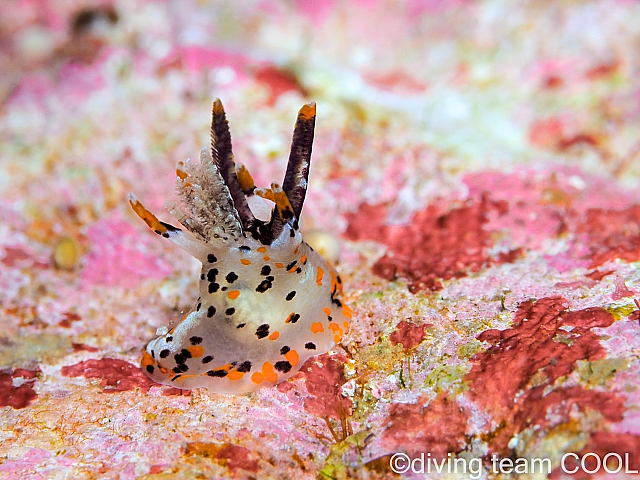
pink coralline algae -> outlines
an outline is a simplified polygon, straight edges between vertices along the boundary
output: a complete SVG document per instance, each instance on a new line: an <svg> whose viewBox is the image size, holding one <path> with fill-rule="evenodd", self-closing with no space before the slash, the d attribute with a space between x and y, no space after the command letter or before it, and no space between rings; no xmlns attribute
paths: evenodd
<svg viewBox="0 0 640 480"><path fill-rule="evenodd" d="M33 388L36 379L36 375L39 371L32 371L24 369L16 369L15 371L7 373L0 373L0 407L10 406L15 409L21 409L27 407L37 398L37 394ZM14 387L14 380L22 379L22 383Z"/></svg>
<svg viewBox="0 0 640 480"><path fill-rule="evenodd" d="M372 239L383 243L389 247L389 252L376 262L373 268L374 273L385 279L392 280L399 275L406 276L409 282L409 290L414 293L420 290L441 290L443 286L441 280L445 280L467 276L469 272L476 272L488 264L514 260L512 254L500 259L491 260L487 251L492 244L491 233L484 228L489 212L506 213L506 202L490 202L485 195L478 201L470 201L450 209L438 204L433 204L415 215L408 226L392 226L383 224L387 206L362 204L357 212L346 216L349 224L344 236L352 240Z"/></svg>
<svg viewBox="0 0 640 480"><path fill-rule="evenodd" d="M494 423L501 426L491 433L490 447L493 451L504 454L508 451L507 445L514 434L530 426L549 426L548 411L554 411L556 417L567 419L572 408L598 410L606 420L613 422L621 421L624 410L624 399L612 393L585 389L581 387L557 388L551 391L547 391L558 378L569 375L576 367L578 360L598 360L606 356L597 334L591 330L595 327L607 327L613 324L614 318L608 311L597 307L571 312L567 310L567 301L560 297L547 297L534 302L528 301L520 304L514 318L513 327L505 330L487 330L479 335L478 339L493 344L484 352L474 356L474 366L464 379L470 383L469 396L492 417Z"/></svg>
<svg viewBox="0 0 640 480"><path fill-rule="evenodd" d="M102 381L100 384L103 388L103 392L108 393L119 392L131 390L138 388L143 392L147 392L152 386L160 386L146 376L141 369L134 365L123 360L108 358L101 359L93 359L81 362L73 365L62 367L61 372L63 376L73 377L98 378Z"/></svg>
<svg viewBox="0 0 640 480"><path fill-rule="evenodd" d="M133 289L142 279L161 279L172 271L168 264L146 252L139 232L129 223L114 216L98 222L90 227L87 232L91 242L91 249L85 258L82 276L83 282L89 286L98 285L119 286Z"/></svg>
<svg viewBox="0 0 640 480"><path fill-rule="evenodd" d="M418 346L426 337L426 329L430 327L430 324L417 325L413 323L403 320L397 325L396 330L390 335L389 340L392 345L402 344L405 350L408 351Z"/></svg>
<svg viewBox="0 0 640 480"><path fill-rule="evenodd" d="M466 411L458 405L454 398L441 394L425 406L426 399L422 398L415 404L407 404L397 403L392 405L389 410L389 416L382 425L386 428L382 435L385 447L391 451L403 450L411 455L416 455L422 452L430 452L435 459L446 457L448 452L456 452L462 449L465 443L465 434L467 427L468 415Z"/></svg>

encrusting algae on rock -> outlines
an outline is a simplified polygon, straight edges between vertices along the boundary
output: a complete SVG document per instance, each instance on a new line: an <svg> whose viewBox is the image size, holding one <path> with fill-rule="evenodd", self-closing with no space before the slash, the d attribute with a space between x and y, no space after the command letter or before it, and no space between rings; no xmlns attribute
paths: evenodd
<svg viewBox="0 0 640 480"><path fill-rule="evenodd" d="M296 373L307 358L329 351L350 328L351 310L341 302L342 281L333 267L303 240L299 228L299 219L306 193L315 123L315 103L304 105L298 112L287 169L282 186L272 183L270 189L258 189L245 166L235 164L227 121L221 102L217 99L213 104L211 132L211 152L205 147L201 150L200 163L179 163L177 170L177 188L183 203L167 202L167 209L187 230L181 229L160 221L131 194L129 200L134 211L158 234L173 241L203 263L197 306L173 329L149 343L141 361L144 371L156 382L185 389L204 387L217 393L243 393L282 382ZM259 212L269 210L262 197L276 203L268 218L260 218Z"/></svg>

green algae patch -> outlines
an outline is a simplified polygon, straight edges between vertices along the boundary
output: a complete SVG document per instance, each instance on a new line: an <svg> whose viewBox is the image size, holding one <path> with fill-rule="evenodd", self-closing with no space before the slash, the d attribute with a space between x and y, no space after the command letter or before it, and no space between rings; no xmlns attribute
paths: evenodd
<svg viewBox="0 0 640 480"><path fill-rule="evenodd" d="M44 333L40 334L28 334L12 338L2 338L0 342L0 368L9 368L44 362L52 364L56 360L65 357L69 352L71 348L71 342L68 336L55 334Z"/></svg>
<svg viewBox="0 0 640 480"><path fill-rule="evenodd" d="M603 359L591 361L577 361L578 365L577 369L581 382L591 387L596 386L603 386L608 382L614 378L617 372L626 370L628 367L628 360L620 358L612 358L610 359Z"/></svg>
<svg viewBox="0 0 640 480"><path fill-rule="evenodd" d="M456 365L437 365L427 377L423 385L433 389L436 393L445 392L449 392L453 394L459 394L469 389L467 384L463 379L468 372L469 368L466 364L460 364Z"/></svg>
<svg viewBox="0 0 640 480"><path fill-rule="evenodd" d="M618 321L631 315L637 309L636 305L631 303L631 304L624 305L608 306L604 308L613 315L615 320Z"/></svg>
<svg viewBox="0 0 640 480"><path fill-rule="evenodd" d="M480 352L484 350L483 342L474 339L465 343L459 347L457 353L460 358L465 359L469 359L475 355L475 354Z"/></svg>

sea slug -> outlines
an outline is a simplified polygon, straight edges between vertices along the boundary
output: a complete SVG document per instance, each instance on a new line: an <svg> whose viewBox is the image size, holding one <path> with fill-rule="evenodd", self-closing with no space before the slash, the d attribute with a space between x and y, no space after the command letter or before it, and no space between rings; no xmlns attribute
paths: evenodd
<svg viewBox="0 0 640 480"><path fill-rule="evenodd" d="M241 393L276 384L292 376L308 357L329 351L349 329L352 312L341 300L342 282L335 269L321 256L303 241L299 226L299 220L307 188L316 113L315 103L304 105L298 113L288 164L282 186L272 183L271 188L257 189L247 169L234 161L226 116L221 102L217 98L212 107L211 152L203 146L199 164L187 160L178 164L176 185L182 202L167 202L168 211L186 228L182 229L160 221L130 193L129 201L135 212L158 234L174 242L202 262L197 305L173 329L149 342L142 360L143 370L156 382L185 389L204 387L216 393ZM274 202L272 210L264 199Z"/></svg>

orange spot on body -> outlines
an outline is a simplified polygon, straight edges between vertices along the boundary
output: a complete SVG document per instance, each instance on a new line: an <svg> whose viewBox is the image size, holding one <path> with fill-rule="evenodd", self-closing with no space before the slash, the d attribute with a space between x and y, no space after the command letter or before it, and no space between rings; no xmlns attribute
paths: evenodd
<svg viewBox="0 0 640 480"><path fill-rule="evenodd" d="M330 308L326 307L323 310L329 317L331 314L332 313Z"/></svg>
<svg viewBox="0 0 640 480"><path fill-rule="evenodd" d="M241 259L240 262L244 265L250 265L251 263L251 261L247 259Z"/></svg>
<svg viewBox="0 0 640 480"><path fill-rule="evenodd" d="M289 362L292 366L296 366L298 364L299 360L299 356L296 350L291 350L285 354L285 357Z"/></svg>
<svg viewBox="0 0 640 480"><path fill-rule="evenodd" d="M329 324L329 329L333 330L334 332L338 330L340 330L340 326L337 323L333 322Z"/></svg>
<svg viewBox="0 0 640 480"><path fill-rule="evenodd" d="M311 331L314 333L320 333L324 332L324 328L321 322L316 322L311 325Z"/></svg>
<svg viewBox="0 0 640 480"><path fill-rule="evenodd" d="M176 169L176 175L182 180L184 180L188 175L187 173L179 169Z"/></svg>
<svg viewBox="0 0 640 480"><path fill-rule="evenodd" d="M274 340L278 339L280 335L278 331L274 332L268 337L270 340Z"/></svg>
<svg viewBox="0 0 640 480"><path fill-rule="evenodd" d="M347 306L345 304L342 309L343 314L350 319L352 318L353 314L352 310Z"/></svg>
<svg viewBox="0 0 640 480"><path fill-rule="evenodd" d="M261 253L267 252L266 251L266 247L260 247L256 250Z"/></svg>
<svg viewBox="0 0 640 480"><path fill-rule="evenodd" d="M263 365L262 369L262 373L267 381L274 383L277 381L277 375L273 369L273 365L269 362L265 362Z"/></svg>
<svg viewBox="0 0 640 480"><path fill-rule="evenodd" d="M202 357L204 353L204 348L201 346L192 346L186 349L191 353L192 357Z"/></svg>
<svg viewBox="0 0 640 480"><path fill-rule="evenodd" d="M346 329L350 328L349 327L349 322L345 321L343 323L343 327Z"/></svg>
<svg viewBox="0 0 640 480"><path fill-rule="evenodd" d="M145 351L143 354L142 360L141 363L143 367L145 367L149 365L153 365L154 364L154 360L153 359L149 353Z"/></svg>
<svg viewBox="0 0 640 480"><path fill-rule="evenodd" d="M302 264L306 264L307 259L306 255L303 254L300 260Z"/></svg>
<svg viewBox="0 0 640 480"><path fill-rule="evenodd" d="M275 266L278 268L284 268L284 265L281 263L275 263Z"/></svg>
<svg viewBox="0 0 640 480"><path fill-rule="evenodd" d="M334 342L338 343L341 339L341 336L339 335L335 335L334 338Z"/></svg>
<svg viewBox="0 0 640 480"><path fill-rule="evenodd" d="M261 383L264 379L264 375L263 374L259 372L255 372L251 377L252 382L256 383L257 384Z"/></svg>
<svg viewBox="0 0 640 480"><path fill-rule="evenodd" d="M231 380L237 380L241 379L244 375L244 372L232 371L226 376Z"/></svg>
<svg viewBox="0 0 640 480"><path fill-rule="evenodd" d="M263 257L265 261L269 261L270 259L270 257L269 256L265 256Z"/></svg>
<svg viewBox="0 0 640 480"><path fill-rule="evenodd" d="M316 283L320 286L324 285L323 284L322 281L324 273L322 268L318 268L316 279Z"/></svg>
<svg viewBox="0 0 640 480"><path fill-rule="evenodd" d="M240 291L238 290L234 290L232 291L231 291L227 294L229 299L236 299L239 297L240 293Z"/></svg>
<svg viewBox="0 0 640 480"><path fill-rule="evenodd" d="M295 312L292 312L287 318L285 321L285 323L290 323L290 322L292 318L295 314Z"/></svg>

